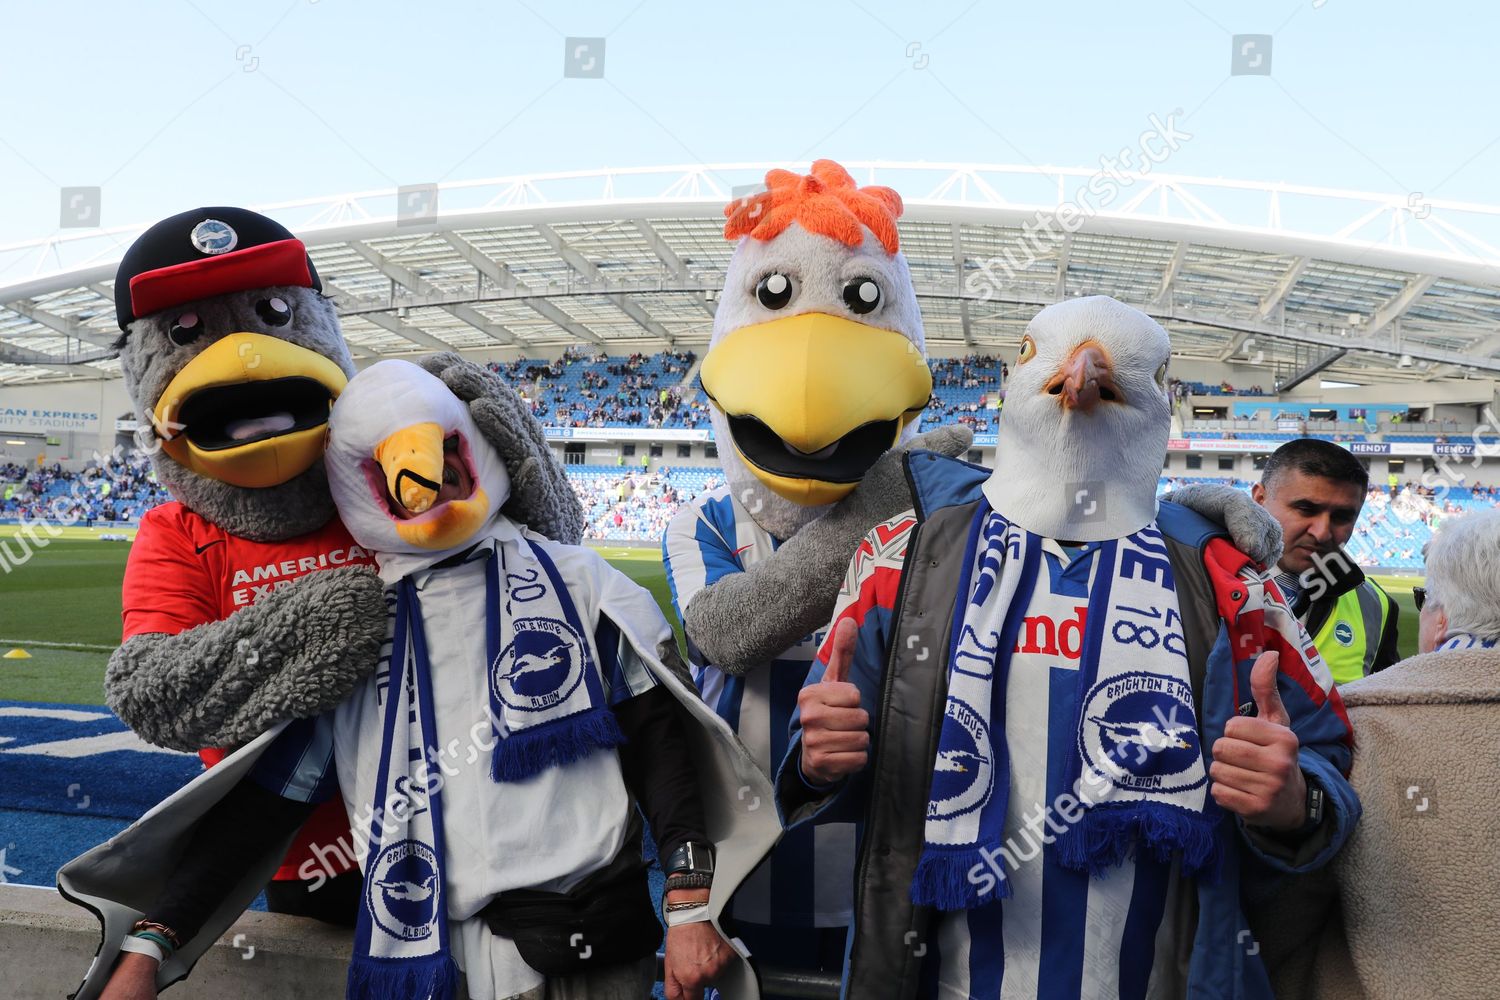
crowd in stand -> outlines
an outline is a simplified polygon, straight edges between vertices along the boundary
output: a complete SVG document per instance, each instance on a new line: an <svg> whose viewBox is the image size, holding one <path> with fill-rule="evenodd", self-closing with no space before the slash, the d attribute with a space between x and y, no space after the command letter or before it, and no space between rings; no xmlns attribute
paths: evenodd
<svg viewBox="0 0 1500 1000"><path fill-rule="evenodd" d="M148 458L139 452L128 455L118 453L102 462L94 462L79 472L67 471L58 462L32 470L11 461L0 467L0 520L63 520L88 526L98 523L135 522L147 510L169 498L167 491L156 482Z"/></svg>
<svg viewBox="0 0 1500 1000"><path fill-rule="evenodd" d="M1003 403L1003 385L1009 374L1008 365L989 355L971 355L961 358L930 359L929 363L933 376L934 390L924 413L922 426L924 430L945 424L962 424L976 433L986 433L997 429L999 409Z"/></svg>
<svg viewBox="0 0 1500 1000"><path fill-rule="evenodd" d="M694 428L708 424L708 404L696 397L696 390L681 383L697 359L693 351L668 351L653 355L635 353L620 359L569 347L556 361L545 363L520 359L507 363L490 362L489 366L529 401L533 414L547 426L572 427L618 426L656 428L668 426ZM574 369L582 369L575 380L568 378Z"/></svg>
<svg viewBox="0 0 1500 1000"><path fill-rule="evenodd" d="M691 485L678 484L671 468L662 468L654 472L623 472L616 474L575 475L569 479L583 507L586 518L585 539L597 540L655 541L662 537L668 523L683 504L689 502L700 493L716 488L722 481L718 475L701 476Z"/></svg>
<svg viewBox="0 0 1500 1000"><path fill-rule="evenodd" d="M964 388L981 388L990 387L998 389L1009 374L1008 363L1000 362L992 355L969 355L962 358L945 358L933 359L929 362L935 386L956 386Z"/></svg>

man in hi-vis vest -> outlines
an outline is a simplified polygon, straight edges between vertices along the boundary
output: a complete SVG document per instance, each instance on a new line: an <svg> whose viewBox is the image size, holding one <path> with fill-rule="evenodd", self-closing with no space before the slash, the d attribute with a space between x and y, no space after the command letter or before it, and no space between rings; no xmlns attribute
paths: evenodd
<svg viewBox="0 0 1500 1000"><path fill-rule="evenodd" d="M1277 569L1277 582L1339 685L1383 669L1401 658L1397 648L1398 612L1391 598L1356 566L1343 547L1351 535L1368 491L1368 472L1346 448L1328 441L1306 438L1285 443L1271 455L1251 495L1281 522L1285 544Z"/></svg>

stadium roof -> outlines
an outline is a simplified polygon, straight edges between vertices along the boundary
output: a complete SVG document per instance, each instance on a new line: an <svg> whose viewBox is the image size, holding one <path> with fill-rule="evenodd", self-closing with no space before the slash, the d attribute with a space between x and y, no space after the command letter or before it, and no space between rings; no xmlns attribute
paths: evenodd
<svg viewBox="0 0 1500 1000"><path fill-rule="evenodd" d="M921 302L929 344L939 353L1013 348L1036 308L1068 296L1105 293L1144 308L1169 327L1178 357L1260 364L1266 386L1312 372L1356 382L1500 375L1500 206L1297 186L1055 167L875 162L846 164L861 183L884 183L903 193L902 243ZM739 163L556 173L371 191L259 207L304 238L357 356L369 357L444 349L517 349L539 354L581 342L614 353L705 344L731 246L722 237L723 205L755 189L770 164ZM148 221L132 227L62 231L46 240L0 246L0 384L118 374L108 346L116 335L112 287L117 260Z"/></svg>

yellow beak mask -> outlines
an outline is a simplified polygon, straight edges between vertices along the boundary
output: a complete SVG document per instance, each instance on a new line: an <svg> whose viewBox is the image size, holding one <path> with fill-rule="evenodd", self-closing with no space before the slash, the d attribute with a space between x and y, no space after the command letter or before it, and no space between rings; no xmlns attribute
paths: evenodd
<svg viewBox="0 0 1500 1000"><path fill-rule="evenodd" d="M165 453L192 472L239 487L262 488L278 486L305 471L322 457L330 406L346 386L346 375L332 359L279 338L241 331L223 337L197 355L174 376L160 396L151 415Z"/></svg>
<svg viewBox="0 0 1500 1000"><path fill-rule="evenodd" d="M821 312L810 312L737 328L715 344L703 361L701 376L705 392L726 416L734 449L757 478L777 494L799 505L812 506L835 502L851 492L877 458L895 444L928 403L932 390L931 373L919 349L902 334Z"/></svg>
<svg viewBox="0 0 1500 1000"><path fill-rule="evenodd" d="M345 526L360 545L375 552L384 570L391 556L418 555L427 564L475 543L509 496L510 483L503 461L474 425L469 409L442 381L411 362L387 359L368 368L353 378L332 411L326 460L331 493Z"/></svg>

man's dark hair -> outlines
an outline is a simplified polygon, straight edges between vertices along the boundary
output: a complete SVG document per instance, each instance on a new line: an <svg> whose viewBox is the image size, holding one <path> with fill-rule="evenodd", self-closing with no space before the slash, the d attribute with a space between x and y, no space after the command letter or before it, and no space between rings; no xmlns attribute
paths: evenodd
<svg viewBox="0 0 1500 1000"><path fill-rule="evenodd" d="M1345 448L1332 442L1314 438L1301 438L1286 443L1273 452L1263 467L1261 482L1266 487L1285 470L1293 469L1307 476L1356 485L1363 491L1368 488L1369 479L1368 470Z"/></svg>

